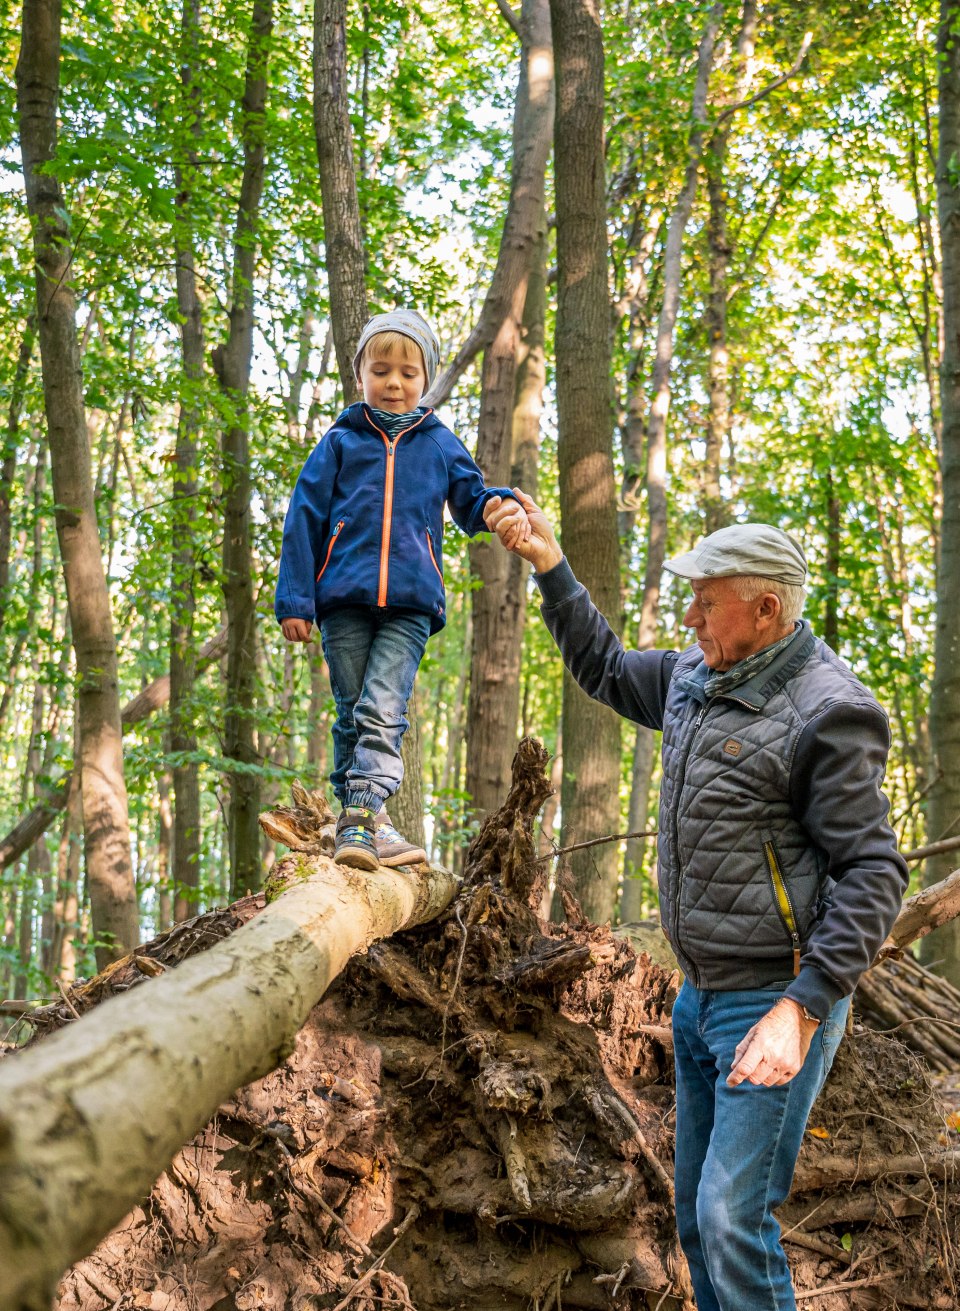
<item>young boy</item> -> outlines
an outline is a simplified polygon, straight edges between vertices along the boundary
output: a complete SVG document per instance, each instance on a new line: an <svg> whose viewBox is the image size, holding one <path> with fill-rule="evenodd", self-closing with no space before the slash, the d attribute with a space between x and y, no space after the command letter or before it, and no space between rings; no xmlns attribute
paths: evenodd
<svg viewBox="0 0 960 1311"><path fill-rule="evenodd" d="M398 310L371 318L361 335L353 366L364 400L347 407L310 455L299 476L285 520L275 610L286 640L310 641L314 617L319 625L337 710L331 783L343 808L337 821L335 861L365 870L426 860L426 852L403 839L391 823L384 805L403 779L400 744L408 723L404 715L428 636L445 626L445 600L442 570L443 507L446 501L457 524L471 536L485 528L484 510L491 497L514 498L513 532L527 533L526 515L509 488L485 488L482 474L462 443L419 401L434 381L439 361L439 342L429 325L416 310Z"/></svg>

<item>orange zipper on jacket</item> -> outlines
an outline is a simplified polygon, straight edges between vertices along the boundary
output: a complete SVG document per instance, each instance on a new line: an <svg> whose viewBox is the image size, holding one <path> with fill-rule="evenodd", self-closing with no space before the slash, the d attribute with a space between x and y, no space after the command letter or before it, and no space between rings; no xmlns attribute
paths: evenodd
<svg viewBox="0 0 960 1311"><path fill-rule="evenodd" d="M386 465L384 495L384 506L377 605L384 608L387 604L387 594L389 571L389 552L392 527L393 493L394 489L394 456L396 445L403 436L417 427L433 410L428 410L416 423L398 433L392 442L384 431L374 421L368 407L364 409L370 426L381 434L386 447Z"/></svg>
<svg viewBox="0 0 960 1311"><path fill-rule="evenodd" d="M317 576L316 581L319 582L328 566L334 546L339 535L344 526L344 521L340 519L336 525L328 547L323 565Z"/></svg>
<svg viewBox="0 0 960 1311"><path fill-rule="evenodd" d="M433 564L442 582L443 576L435 555L433 546L432 535L429 529L426 532L429 553Z"/></svg>

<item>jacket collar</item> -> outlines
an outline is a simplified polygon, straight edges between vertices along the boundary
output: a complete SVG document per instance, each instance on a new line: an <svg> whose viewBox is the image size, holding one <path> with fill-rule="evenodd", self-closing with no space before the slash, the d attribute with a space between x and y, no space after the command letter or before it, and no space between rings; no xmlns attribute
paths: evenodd
<svg viewBox="0 0 960 1311"><path fill-rule="evenodd" d="M720 701L730 701L759 713L770 699L794 676L810 657L817 643L808 620L802 620L794 641L789 644L779 656L752 678L727 693L718 694L714 699ZM678 685L701 705L706 705L708 701L704 686L709 670L701 656L699 663L678 678Z"/></svg>
<svg viewBox="0 0 960 1311"><path fill-rule="evenodd" d="M364 401L358 401L347 407L339 416L337 420L338 425L345 426L357 431L380 432L377 428L372 428L368 416L369 408ZM432 408L427 413L415 427L416 432L424 431L438 426L443 427Z"/></svg>

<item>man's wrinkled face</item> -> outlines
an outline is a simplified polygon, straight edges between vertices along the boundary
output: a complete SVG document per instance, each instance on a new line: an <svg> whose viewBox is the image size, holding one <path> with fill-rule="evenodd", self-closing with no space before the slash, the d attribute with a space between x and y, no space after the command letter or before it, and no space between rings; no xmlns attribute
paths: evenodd
<svg viewBox="0 0 960 1311"><path fill-rule="evenodd" d="M736 596L733 579L692 579L694 598L683 619L684 625L694 629L707 666L714 671L725 671L741 660L777 640L784 632L779 620L779 603L772 593L765 593L751 601L745 601Z"/></svg>

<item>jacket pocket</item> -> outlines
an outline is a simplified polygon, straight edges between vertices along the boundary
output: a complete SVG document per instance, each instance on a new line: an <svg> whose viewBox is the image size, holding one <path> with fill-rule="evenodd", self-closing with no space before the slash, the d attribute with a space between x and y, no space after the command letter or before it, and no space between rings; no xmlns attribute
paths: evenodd
<svg viewBox="0 0 960 1311"><path fill-rule="evenodd" d="M316 582L319 583L329 564L335 547L345 525L345 521L341 519L337 522L328 544L326 553L323 564L316 578Z"/></svg>
<svg viewBox="0 0 960 1311"><path fill-rule="evenodd" d="M779 916L791 940L793 955L793 971L795 978L800 972L800 952L801 942L796 917L775 843L772 839L767 839L762 843L775 905Z"/></svg>
<svg viewBox="0 0 960 1311"><path fill-rule="evenodd" d="M426 531L427 542L430 558L442 584L443 580L443 574L438 562L433 543L433 535L429 527Z"/></svg>

